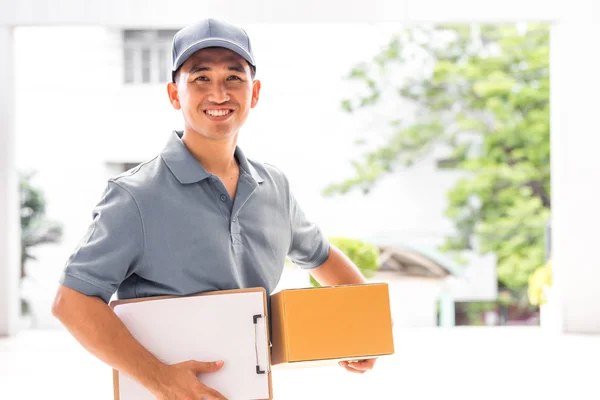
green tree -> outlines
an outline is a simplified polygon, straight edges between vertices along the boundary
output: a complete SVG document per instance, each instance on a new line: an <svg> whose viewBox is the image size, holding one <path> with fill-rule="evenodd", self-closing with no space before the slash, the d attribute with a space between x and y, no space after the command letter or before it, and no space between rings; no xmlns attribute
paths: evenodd
<svg viewBox="0 0 600 400"><path fill-rule="evenodd" d="M364 276L368 278L372 277L379 268L379 252L378 248L374 246L356 239L340 237L329 238L330 243L337 247L341 251L356 265ZM310 279L311 285L317 287L321 285L311 276Z"/></svg>
<svg viewBox="0 0 600 400"><path fill-rule="evenodd" d="M407 167L435 151L444 151L448 156L437 166L462 171L463 176L447 194L447 215L455 224L455 234L447 238L443 250L458 254L465 249L496 253L498 257L498 275L500 284L524 296L529 274L544 262L544 227L550 212L549 75L549 32L547 25L478 25L417 27L401 30L373 60L356 66L349 75L349 80L362 88L362 94L342 102L342 108L351 113L387 114L375 120L382 121L383 144L365 149L362 158L354 162L355 176L327 186L325 195L342 194L356 188L366 193L384 176L399 167ZM359 143L369 144L374 141L363 138Z"/></svg>
<svg viewBox="0 0 600 400"><path fill-rule="evenodd" d="M529 276L528 297L530 304L537 306L547 303L547 291L552 287L552 276L551 261L548 261L546 264L539 267Z"/></svg>
<svg viewBox="0 0 600 400"><path fill-rule="evenodd" d="M45 214L46 210L46 201L42 191L31 183L33 174L29 173L20 173L20 210L21 232L21 279L26 276L26 264L28 260L36 259L32 252L33 248L42 244L55 243L59 242L62 236L62 227L59 223L47 219Z"/></svg>

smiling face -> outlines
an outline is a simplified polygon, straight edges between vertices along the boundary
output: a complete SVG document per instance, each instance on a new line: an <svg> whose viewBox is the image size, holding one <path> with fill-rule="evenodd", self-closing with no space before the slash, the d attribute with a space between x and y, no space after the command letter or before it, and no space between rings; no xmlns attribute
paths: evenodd
<svg viewBox="0 0 600 400"><path fill-rule="evenodd" d="M195 53L181 66L177 74L175 83L169 83L167 87L171 103L175 109L182 111L186 130L194 132L209 140L222 140L237 137L238 131L247 119L250 109L255 107L258 101L260 86L260 81L252 79L252 74L249 64L240 56L232 51L222 48L206 48Z"/></svg>

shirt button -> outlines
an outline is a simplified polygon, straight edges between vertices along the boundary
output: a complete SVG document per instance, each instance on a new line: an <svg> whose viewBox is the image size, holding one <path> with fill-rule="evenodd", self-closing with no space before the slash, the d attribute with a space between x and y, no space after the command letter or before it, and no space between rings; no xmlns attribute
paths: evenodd
<svg viewBox="0 0 600 400"><path fill-rule="evenodd" d="M223 193L220 197L221 201L225 202L227 198Z"/></svg>
<svg viewBox="0 0 600 400"><path fill-rule="evenodd" d="M234 222L238 221L237 220L237 217L235 217L231 220Z"/></svg>

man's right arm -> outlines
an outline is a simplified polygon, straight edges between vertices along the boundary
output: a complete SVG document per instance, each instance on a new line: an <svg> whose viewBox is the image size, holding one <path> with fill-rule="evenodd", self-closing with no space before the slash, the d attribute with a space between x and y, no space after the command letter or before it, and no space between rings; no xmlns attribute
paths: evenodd
<svg viewBox="0 0 600 400"><path fill-rule="evenodd" d="M85 295L62 285L58 291L51 311L85 349L112 367L132 377L153 391L158 389L160 375L166 365L161 362L135 340L121 321L101 298Z"/></svg>
<svg viewBox="0 0 600 400"><path fill-rule="evenodd" d="M131 334L122 322L105 302L98 297L88 296L65 286L60 286L52 307L52 312L86 350L110 366L130 376L148 389L159 399L211 399L220 400L225 398L216 391L201 384L196 374L217 371L223 364L192 361L171 365L164 364L141 345Z"/></svg>

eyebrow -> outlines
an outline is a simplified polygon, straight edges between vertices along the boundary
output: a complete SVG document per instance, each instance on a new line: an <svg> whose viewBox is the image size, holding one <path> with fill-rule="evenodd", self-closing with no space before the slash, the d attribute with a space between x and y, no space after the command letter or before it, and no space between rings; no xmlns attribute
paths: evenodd
<svg viewBox="0 0 600 400"><path fill-rule="evenodd" d="M196 64L191 67L189 74L198 73L196 72L212 71L212 68L205 66L201 64ZM244 73L245 71L244 67L239 63L235 63L228 65L227 70L229 71L233 71L241 73Z"/></svg>

